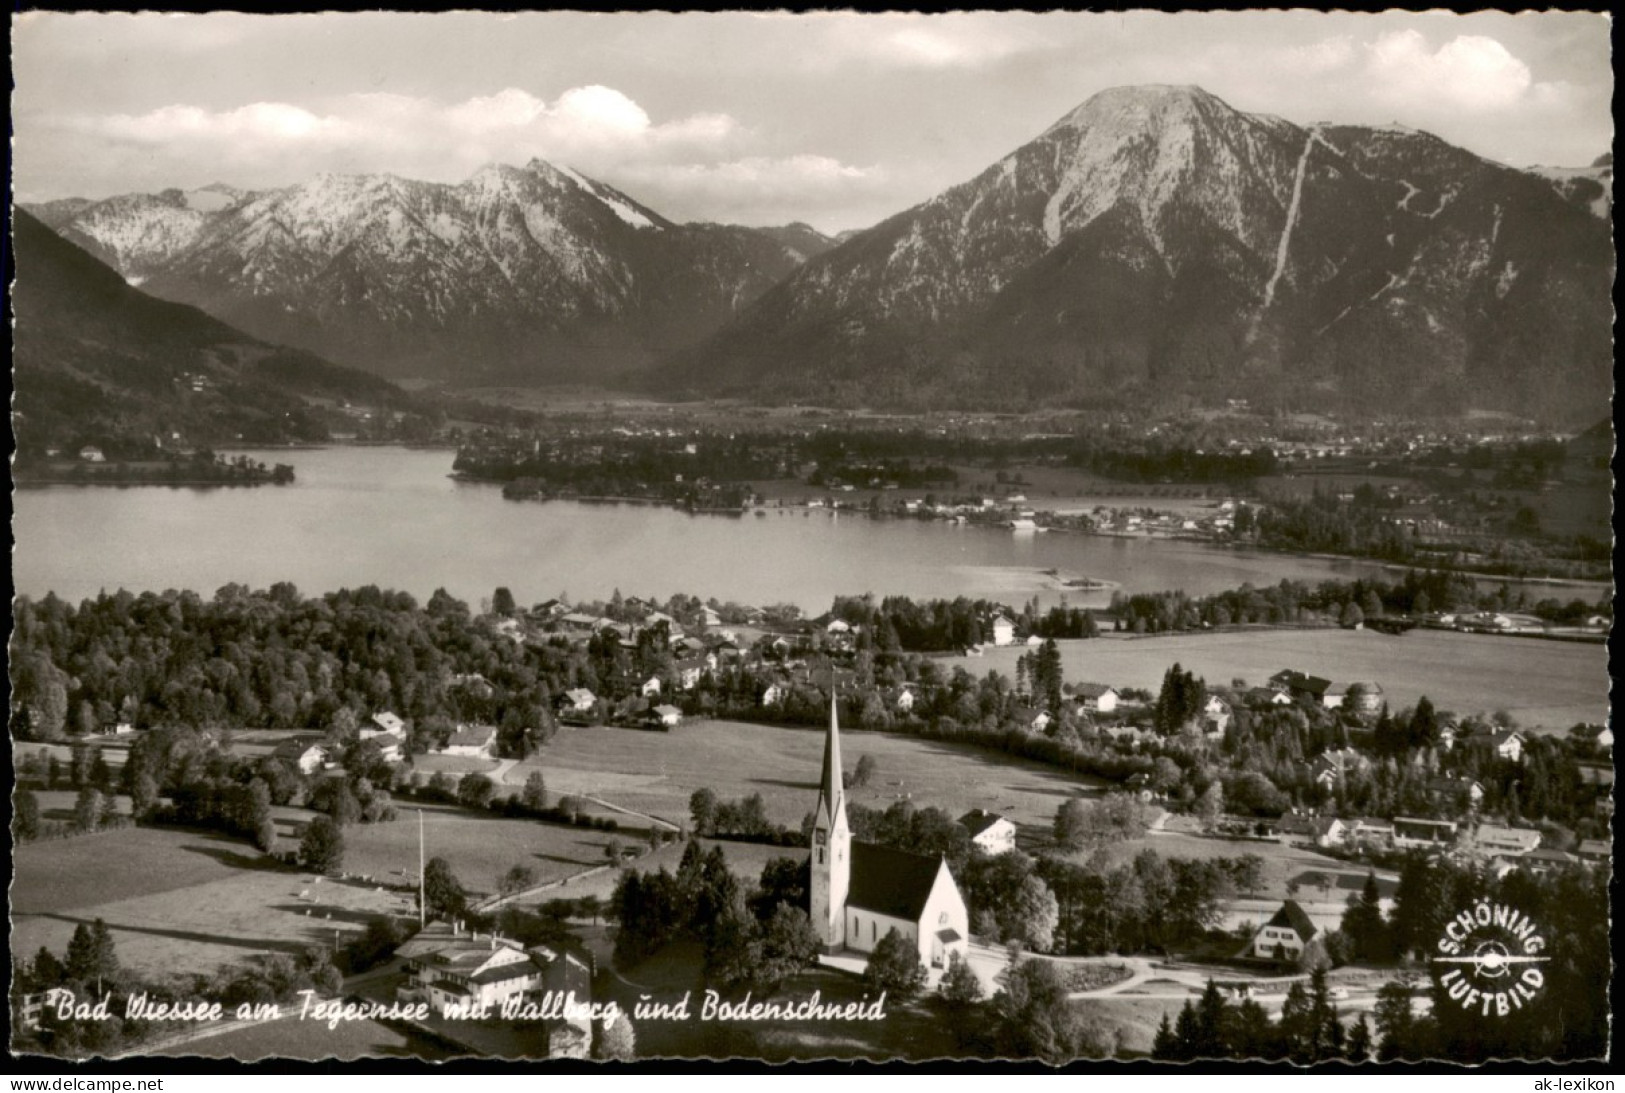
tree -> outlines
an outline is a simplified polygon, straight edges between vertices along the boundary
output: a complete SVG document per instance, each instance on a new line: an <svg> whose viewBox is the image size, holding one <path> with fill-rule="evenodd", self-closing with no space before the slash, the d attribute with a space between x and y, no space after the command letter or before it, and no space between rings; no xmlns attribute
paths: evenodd
<svg viewBox="0 0 1625 1093"><path fill-rule="evenodd" d="M495 589L492 598L492 609L493 613L507 617L511 617L517 613L517 604L511 591L506 586L500 586Z"/></svg>
<svg viewBox="0 0 1625 1093"><path fill-rule="evenodd" d="M270 853L274 850L277 840L277 831L273 817L268 814L257 822L254 837L256 847L265 853Z"/></svg>
<svg viewBox="0 0 1625 1093"><path fill-rule="evenodd" d="M103 810L103 798L100 791L87 785L80 789L76 800L74 813L76 826L83 831L95 831L101 821Z"/></svg>
<svg viewBox="0 0 1625 1093"><path fill-rule="evenodd" d="M319 873L331 873L341 868L344 854L344 842L341 827L328 815L317 815L306 824L302 834L299 852L300 860L305 867Z"/></svg>
<svg viewBox="0 0 1625 1093"><path fill-rule="evenodd" d="M876 762L872 756L867 754L860 757L857 763L852 782L852 788L858 788L868 785L872 780L876 772L877 766Z"/></svg>
<svg viewBox="0 0 1625 1093"><path fill-rule="evenodd" d="M595 1023L594 1030L593 1058L603 1061L632 1061L635 1057L635 1032L630 1019L624 1012L617 1011L613 1018L606 1017Z"/></svg>
<svg viewBox="0 0 1625 1093"><path fill-rule="evenodd" d="M1224 796L1222 783L1215 779L1199 797L1195 806L1195 812L1201 823L1204 831L1211 832L1216 830L1224 812Z"/></svg>
<svg viewBox="0 0 1625 1093"><path fill-rule="evenodd" d="M900 1001L906 1001L917 995L925 986L928 976L915 943L902 935L894 926L876 945L872 952L864 973L865 986L874 994L885 992Z"/></svg>
<svg viewBox="0 0 1625 1093"><path fill-rule="evenodd" d="M97 984L97 993L102 994L104 982L118 976L119 964L112 935L104 920L98 917L88 927L82 922L76 927L66 952L66 972L69 978L86 983L93 981Z"/></svg>
<svg viewBox="0 0 1625 1093"><path fill-rule="evenodd" d="M30 841L38 837L42 826L40 805L36 795L31 789L19 788L15 791L13 800L14 810L13 829L16 842Z"/></svg>
<svg viewBox="0 0 1625 1093"><path fill-rule="evenodd" d="M1378 990L1373 1017L1379 1044L1377 1056L1382 1061L1414 1057L1416 1045L1414 1039L1416 1020L1412 1010L1410 985L1395 979Z"/></svg>
<svg viewBox="0 0 1625 1093"><path fill-rule="evenodd" d="M947 970L938 986L945 1004L951 1009L963 1012L972 1008L984 998L984 990L979 978L961 952L955 949L950 955Z"/></svg>
<svg viewBox="0 0 1625 1093"><path fill-rule="evenodd" d="M1086 842L1088 819L1088 808L1084 801L1078 798L1072 798L1063 802L1058 808L1054 823L1054 833L1056 841L1065 848L1073 850L1081 848Z"/></svg>
<svg viewBox="0 0 1625 1093"><path fill-rule="evenodd" d="M766 991L771 992L790 976L815 963L820 949L820 942L807 913L801 908L781 901L761 929L761 942L757 980Z"/></svg>
<svg viewBox="0 0 1625 1093"><path fill-rule="evenodd" d="M710 833L715 821L718 799L713 790L701 787L690 796L690 812L693 823L693 828L696 835L705 835Z"/></svg>
<svg viewBox="0 0 1625 1093"><path fill-rule="evenodd" d="M1052 1064L1064 1064L1082 1055L1101 1056L1111 1055L1114 1045L1107 1031L1085 1020L1081 1012L1069 1003L1070 986L1064 973L1049 960L1030 959L1017 963L1007 973L1004 988L993 999L999 1055L1012 1058L1037 1058Z"/></svg>
<svg viewBox="0 0 1625 1093"><path fill-rule="evenodd" d="M1342 626L1346 628L1352 628L1363 624L1365 617L1363 610L1358 604L1351 602L1344 606L1340 620Z"/></svg>
<svg viewBox="0 0 1625 1093"><path fill-rule="evenodd" d="M1040 952L1047 952L1053 947L1055 930L1059 919L1059 910L1056 898L1044 881L1034 873L1025 877L1009 907L1006 918L1006 937L1020 940L1029 949Z"/></svg>
<svg viewBox="0 0 1625 1093"><path fill-rule="evenodd" d="M498 881L498 891L504 897L509 898L536 886L537 878L534 869L524 864L515 864L506 871Z"/></svg>
<svg viewBox="0 0 1625 1093"><path fill-rule="evenodd" d="M444 857L437 856L430 859L425 866L423 880L425 907L426 912L431 918L448 919L463 914L467 904L467 892Z"/></svg>
<svg viewBox="0 0 1625 1093"><path fill-rule="evenodd" d="M484 809L488 808L494 795L495 787L489 776L481 772L473 772L464 775L458 787L457 796L459 803L470 809Z"/></svg>
<svg viewBox="0 0 1625 1093"><path fill-rule="evenodd" d="M524 807L530 811L539 812L546 808L546 789L544 775L539 769L528 774L520 795L520 800Z"/></svg>
<svg viewBox="0 0 1625 1093"><path fill-rule="evenodd" d="M1373 1038L1372 1030L1366 1014L1362 1013L1351 1030L1346 1045L1345 1055L1351 1062L1360 1063L1370 1058Z"/></svg>

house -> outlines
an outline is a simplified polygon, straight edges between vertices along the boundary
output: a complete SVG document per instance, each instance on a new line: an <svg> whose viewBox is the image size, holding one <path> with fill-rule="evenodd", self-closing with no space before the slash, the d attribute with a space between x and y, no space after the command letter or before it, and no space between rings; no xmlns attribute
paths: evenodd
<svg viewBox="0 0 1625 1093"><path fill-rule="evenodd" d="M1602 839L1586 839L1580 841L1576 848L1576 854L1580 861L1592 864L1606 864L1611 860L1612 846L1608 840Z"/></svg>
<svg viewBox="0 0 1625 1093"><path fill-rule="evenodd" d="M934 974L945 970L953 952L965 957L969 938L968 910L947 862L943 857L917 854L852 840L846 812L836 708L833 694L812 835L810 906L812 924L827 953L844 949L868 953L893 930L916 946L921 963Z"/></svg>
<svg viewBox="0 0 1625 1093"><path fill-rule="evenodd" d="M1319 932L1307 914L1295 900L1287 899L1272 917L1259 928L1247 950L1247 955L1257 959L1283 962L1296 961Z"/></svg>
<svg viewBox="0 0 1625 1093"><path fill-rule="evenodd" d="M639 694L645 698L651 698L658 697L662 692L662 683L658 676L650 676L639 685Z"/></svg>
<svg viewBox="0 0 1625 1093"><path fill-rule="evenodd" d="M560 618L570 612L570 606L559 599L553 598L538 604L532 609L532 617L539 622L549 622Z"/></svg>
<svg viewBox="0 0 1625 1093"><path fill-rule="evenodd" d="M1523 735L1516 729L1506 729L1489 734L1488 745L1498 758L1521 764L1524 740Z"/></svg>
<svg viewBox="0 0 1625 1093"><path fill-rule="evenodd" d="M1012 715L1013 720L1025 728L1040 733L1047 729L1052 719L1050 714L1046 711L1032 709L1023 707L1015 710Z"/></svg>
<svg viewBox="0 0 1625 1093"><path fill-rule="evenodd" d="M275 757L294 766L303 774L309 775L325 767L329 763L330 752L322 736L313 734L303 734L285 740L277 746L273 753Z"/></svg>
<svg viewBox="0 0 1625 1093"><path fill-rule="evenodd" d="M372 715L369 724L361 726L359 730L359 738L365 740L384 735L405 738L407 726L402 718L390 711L383 711Z"/></svg>
<svg viewBox="0 0 1625 1093"><path fill-rule="evenodd" d="M1324 752L1310 764L1310 775L1313 781L1329 790L1334 788L1347 777L1362 773L1369 768L1369 761L1352 747Z"/></svg>
<svg viewBox="0 0 1625 1093"><path fill-rule="evenodd" d="M1390 849L1393 845L1395 832L1393 823L1382 819L1362 817L1354 821L1345 837L1345 845L1368 849Z"/></svg>
<svg viewBox="0 0 1625 1093"><path fill-rule="evenodd" d="M1132 775L1125 781L1125 785L1144 803L1150 803L1155 795L1150 774L1142 771Z"/></svg>
<svg viewBox="0 0 1625 1093"><path fill-rule="evenodd" d="M1341 846L1345 843L1349 828L1340 818L1333 816L1314 817L1311 823L1313 838L1316 845L1324 849Z"/></svg>
<svg viewBox="0 0 1625 1093"><path fill-rule="evenodd" d="M831 636L848 634L852 631L852 627L845 621L837 618L830 621L826 627L826 633Z"/></svg>
<svg viewBox="0 0 1625 1093"><path fill-rule="evenodd" d="M452 687L462 689L480 699L486 699L492 697L495 693L493 685L481 673L459 673L451 676L448 684Z"/></svg>
<svg viewBox="0 0 1625 1093"><path fill-rule="evenodd" d="M1527 855L1540 847L1541 835L1538 830L1490 824L1481 824L1474 833L1472 842L1475 849L1482 854Z"/></svg>
<svg viewBox="0 0 1625 1093"><path fill-rule="evenodd" d="M1539 848L1521 856L1518 864L1532 873L1542 874L1557 869L1561 869L1578 863L1580 859L1576 855L1554 848Z"/></svg>
<svg viewBox="0 0 1625 1093"><path fill-rule="evenodd" d="M1589 726L1585 732L1586 738L1602 751L1611 751L1613 741L1613 737L1610 726L1605 724Z"/></svg>
<svg viewBox="0 0 1625 1093"><path fill-rule="evenodd" d="M1202 715L1205 736L1222 736L1227 728L1233 712L1230 703L1219 695L1209 695L1203 708Z"/></svg>
<svg viewBox="0 0 1625 1093"><path fill-rule="evenodd" d="M773 706L782 703L789 693L789 685L783 682L774 682L769 684L762 694L760 702L764 706Z"/></svg>
<svg viewBox="0 0 1625 1093"><path fill-rule="evenodd" d="M1317 832L1315 817L1299 813L1287 813L1282 816L1275 827L1281 837L1289 839L1296 838L1313 838Z"/></svg>
<svg viewBox="0 0 1625 1093"><path fill-rule="evenodd" d="M1308 675L1292 669L1287 669L1277 673L1270 678L1270 687L1295 699L1308 701L1328 709L1336 709L1342 706L1348 690L1348 684L1336 684L1322 677Z"/></svg>
<svg viewBox="0 0 1625 1093"><path fill-rule="evenodd" d="M1442 778L1430 781L1427 785L1428 790L1448 802L1464 798L1469 808L1478 808L1485 794L1484 788L1480 782L1474 779L1452 778Z"/></svg>
<svg viewBox="0 0 1625 1093"><path fill-rule="evenodd" d="M989 854L995 855L1013 851L1016 846L1017 827L1013 822L1003 816L980 809L975 809L960 817L958 823L969 832L972 843Z"/></svg>
<svg viewBox="0 0 1625 1093"><path fill-rule="evenodd" d="M645 715L651 724L664 729L668 729L679 724L682 718L681 710L671 705L663 704L652 707Z"/></svg>
<svg viewBox="0 0 1625 1093"><path fill-rule="evenodd" d="M494 725L470 725L460 724L448 738L445 744L437 750L440 754L480 758L491 758L494 754L497 731Z"/></svg>
<svg viewBox="0 0 1625 1093"><path fill-rule="evenodd" d="M1108 714L1113 713L1117 708L1120 696L1113 686L1096 683L1080 683L1074 689L1074 695L1080 707L1086 712Z"/></svg>
<svg viewBox="0 0 1625 1093"><path fill-rule="evenodd" d="M573 688L565 692L558 701L558 706L560 714L583 716L591 713L597 702L597 696L587 688Z"/></svg>
<svg viewBox="0 0 1625 1093"><path fill-rule="evenodd" d="M905 713L911 712L915 704L915 695L912 688L906 685L899 690L895 700L895 707L898 712Z"/></svg>
<svg viewBox="0 0 1625 1093"><path fill-rule="evenodd" d="M1015 638L1015 627L1013 621L1001 614L995 617L990 624L993 635L993 645L998 646L1008 646L1014 644Z"/></svg>
<svg viewBox="0 0 1625 1093"><path fill-rule="evenodd" d="M84 446L79 453L79 457L82 461L94 463L100 463L105 462L105 456L103 452L99 447L93 446Z"/></svg>
<svg viewBox="0 0 1625 1093"><path fill-rule="evenodd" d="M397 988L397 1002L428 1005L438 1015L468 1014L483 1007L491 1010L514 998L543 1004L551 994L558 1016L543 1024L549 1057L587 1058L590 1039L591 970L575 955L542 945L528 947L494 934L464 933L460 926L436 921L402 944L396 953L403 961L404 983Z"/></svg>
<svg viewBox="0 0 1625 1093"><path fill-rule="evenodd" d="M1440 726L1438 734L1438 746L1441 751L1452 751L1456 740L1457 731L1455 725L1450 723L1446 723Z"/></svg>
<svg viewBox="0 0 1625 1093"><path fill-rule="evenodd" d="M1343 707L1363 716L1369 716L1379 714L1385 697L1380 684L1369 681L1358 681L1347 684L1344 690Z"/></svg>
<svg viewBox="0 0 1625 1093"><path fill-rule="evenodd" d="M1394 817L1394 844L1397 849L1431 849L1453 846L1456 840L1458 826L1455 822L1404 817Z"/></svg>
<svg viewBox="0 0 1625 1093"><path fill-rule="evenodd" d="M1252 688L1245 692L1242 697L1243 703L1250 709L1265 709L1278 706L1286 706L1291 704L1290 695L1284 691L1272 687L1268 688Z"/></svg>

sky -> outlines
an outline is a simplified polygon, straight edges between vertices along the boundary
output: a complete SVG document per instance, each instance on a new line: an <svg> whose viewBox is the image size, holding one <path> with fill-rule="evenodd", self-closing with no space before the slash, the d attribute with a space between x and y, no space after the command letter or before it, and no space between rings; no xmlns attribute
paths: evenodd
<svg viewBox="0 0 1625 1093"><path fill-rule="evenodd" d="M1612 147L1610 25L1601 14L1321 13L1303 11L1218 13L686 14L149 14L27 12L13 15L13 188L18 201L99 197L221 182L246 189L291 185L323 172L386 172L417 179L458 183L489 162L522 164L537 156L609 183L669 218L765 225L802 221L828 232L869 226L974 176L1102 89L1140 83L1197 84L1238 108L1295 121L1411 125L1507 165L1584 166Z"/></svg>

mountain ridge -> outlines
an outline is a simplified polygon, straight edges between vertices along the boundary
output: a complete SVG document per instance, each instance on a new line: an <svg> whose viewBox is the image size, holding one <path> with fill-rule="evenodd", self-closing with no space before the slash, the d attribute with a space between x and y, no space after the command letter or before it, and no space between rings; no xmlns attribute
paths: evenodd
<svg viewBox="0 0 1625 1093"><path fill-rule="evenodd" d="M1451 412L1473 405L1530 410L1558 419L1591 413L1610 390L1611 247L1596 207L1539 176L1492 163L1420 131L1387 127L1308 125L1238 111L1199 88L1155 86L1102 91L972 178L847 240L802 266L706 342L674 355L648 382L667 393L932 405L1021 407L1049 402L1141 406L1246 397L1267 405Z"/></svg>

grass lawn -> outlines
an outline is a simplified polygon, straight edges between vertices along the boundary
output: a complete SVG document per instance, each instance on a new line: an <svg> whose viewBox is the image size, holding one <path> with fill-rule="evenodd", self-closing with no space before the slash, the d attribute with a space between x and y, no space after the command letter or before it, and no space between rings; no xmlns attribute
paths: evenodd
<svg viewBox="0 0 1625 1093"><path fill-rule="evenodd" d="M360 1058L403 1058L437 1060L452 1057L452 1053L437 1042L371 1021L342 1022L331 1030L322 1022L293 1017L246 1026L159 1050L150 1054L160 1057L200 1057L248 1062L282 1058L318 1061L328 1059L347 1061Z"/></svg>
<svg viewBox="0 0 1625 1093"><path fill-rule="evenodd" d="M539 753L507 773L507 781L521 784L530 769L543 769L550 794L587 794L674 822L687 823L689 795L707 786L726 800L761 792L772 820L794 826L815 807L824 736L823 730L695 719L667 734L607 727L565 728ZM843 758L850 771L862 755L874 756L878 774L868 787L848 790L848 801L879 810L906 796L918 807L937 806L956 816L977 807L1001 812L1022 825L1050 825L1060 802L1101 783L985 749L895 734L869 733L842 728Z"/></svg>
<svg viewBox="0 0 1625 1093"><path fill-rule="evenodd" d="M483 893L495 892L499 877L517 863L531 867L540 882L559 879L606 863L604 849L613 838L625 845L636 840L635 836L498 816L445 805L422 804L425 857L445 857L467 890ZM345 829L344 871L374 878L379 885L415 884L419 862L419 828L416 802L402 801L398 803L399 819L389 823L352 825ZM278 809L279 834L297 839L297 828L315 814L306 809Z"/></svg>
<svg viewBox="0 0 1625 1093"><path fill-rule="evenodd" d="M1418 630L1396 637L1375 632L1331 629L1179 634L1145 637L1110 636L1100 639L1059 642L1066 680L1146 689L1155 694L1168 667L1176 662L1213 683L1228 685L1236 677L1258 686L1287 666L1335 680L1378 682L1395 711L1427 695L1438 708L1463 714L1506 709L1525 727L1564 731L1579 721L1603 722L1608 712L1607 649L1602 645ZM987 650L981 657L947 659L979 676L994 668L1013 679L1016 659L1025 649L1012 647Z"/></svg>
<svg viewBox="0 0 1625 1093"><path fill-rule="evenodd" d="M210 973L219 965L276 952L295 953L313 944L330 944L359 929L376 914L403 911L404 900L393 892L377 892L374 886L328 881L317 884L311 875L283 867L247 843L209 832L154 828L127 828L103 834L17 846L12 894L13 952L34 953L42 944L61 956L76 926L102 917L111 929L121 965L157 980L178 973Z"/></svg>

